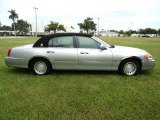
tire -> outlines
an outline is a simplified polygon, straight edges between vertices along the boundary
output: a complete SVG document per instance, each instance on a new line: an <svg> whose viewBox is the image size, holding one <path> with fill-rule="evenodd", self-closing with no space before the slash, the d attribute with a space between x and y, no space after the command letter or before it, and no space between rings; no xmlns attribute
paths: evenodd
<svg viewBox="0 0 160 120"><path fill-rule="evenodd" d="M121 74L127 76L131 76L135 75L140 72L140 66L138 62L136 60L132 59L126 59L128 60L123 61L120 66L119 70Z"/></svg>
<svg viewBox="0 0 160 120"><path fill-rule="evenodd" d="M43 59L37 59L33 60L31 64L31 68L34 74L39 75L46 75L50 73L51 71L51 65L47 60Z"/></svg>

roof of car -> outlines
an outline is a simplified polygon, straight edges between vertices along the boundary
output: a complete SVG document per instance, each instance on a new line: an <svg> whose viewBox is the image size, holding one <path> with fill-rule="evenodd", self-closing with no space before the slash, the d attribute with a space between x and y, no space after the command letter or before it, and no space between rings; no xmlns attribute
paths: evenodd
<svg viewBox="0 0 160 120"><path fill-rule="evenodd" d="M91 37L92 35L91 34L81 33L53 33L55 34L49 34L44 36L47 37L52 37L65 36L82 36Z"/></svg>
<svg viewBox="0 0 160 120"><path fill-rule="evenodd" d="M42 36L39 40L37 40L33 46L34 47L41 47L39 46L43 43L44 44L48 44L48 40L52 39L51 38L63 36L82 36L87 37L91 37L94 35L83 33L55 33L53 34L46 35Z"/></svg>

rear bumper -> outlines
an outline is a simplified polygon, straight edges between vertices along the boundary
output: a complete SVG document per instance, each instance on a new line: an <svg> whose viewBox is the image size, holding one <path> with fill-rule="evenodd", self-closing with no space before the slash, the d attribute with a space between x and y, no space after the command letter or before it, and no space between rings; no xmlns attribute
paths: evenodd
<svg viewBox="0 0 160 120"><path fill-rule="evenodd" d="M5 64L9 67L13 67L24 68L28 68L28 60L19 58L7 57L5 59Z"/></svg>
<svg viewBox="0 0 160 120"><path fill-rule="evenodd" d="M155 60L153 58L152 60L146 61L142 61L142 70L146 70L154 68L155 64Z"/></svg>

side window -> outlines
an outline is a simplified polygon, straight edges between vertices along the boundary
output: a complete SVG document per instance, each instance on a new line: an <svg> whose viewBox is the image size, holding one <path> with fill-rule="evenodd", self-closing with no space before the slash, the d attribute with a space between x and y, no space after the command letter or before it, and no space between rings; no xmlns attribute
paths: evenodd
<svg viewBox="0 0 160 120"><path fill-rule="evenodd" d="M79 42L79 48L91 48L98 49L100 47L100 43L92 39L87 37L83 37L79 36L78 38Z"/></svg>
<svg viewBox="0 0 160 120"><path fill-rule="evenodd" d="M73 48L73 38L70 36L63 36L65 37L61 37L51 38L53 39L49 40L48 45L48 47L58 47L69 48Z"/></svg>
<svg viewBox="0 0 160 120"><path fill-rule="evenodd" d="M56 44L55 43L57 43L59 38L57 37L55 38L50 39L48 43L48 47L56 47ZM52 44L54 43L55 45ZM57 47L58 47L58 46L57 45Z"/></svg>

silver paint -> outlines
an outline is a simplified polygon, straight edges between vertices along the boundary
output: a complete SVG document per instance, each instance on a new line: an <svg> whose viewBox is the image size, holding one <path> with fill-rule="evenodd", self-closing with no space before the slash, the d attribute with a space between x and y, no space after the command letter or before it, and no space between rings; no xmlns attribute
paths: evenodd
<svg viewBox="0 0 160 120"><path fill-rule="evenodd" d="M96 37L91 37L95 40L97 41L107 48L104 50L99 49L83 48L54 48L50 47L46 48L38 47L40 48L35 48L34 49L33 44L21 46L13 48L12 49L10 56L5 58L5 61L6 65L11 67L28 68L29 66L29 61L34 58L38 57L48 59L52 65L52 69L56 69L79 70L104 70L117 71L120 64L122 60L132 57L135 57L140 59L142 63L142 70L152 69L155 65L155 61L153 58L148 60L144 59L144 55L149 54L149 53L141 49L128 47L119 46L115 46L115 48L110 47L110 45L108 44Z"/></svg>

